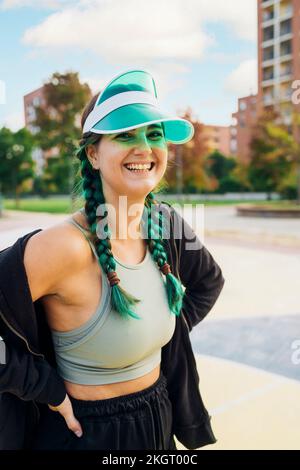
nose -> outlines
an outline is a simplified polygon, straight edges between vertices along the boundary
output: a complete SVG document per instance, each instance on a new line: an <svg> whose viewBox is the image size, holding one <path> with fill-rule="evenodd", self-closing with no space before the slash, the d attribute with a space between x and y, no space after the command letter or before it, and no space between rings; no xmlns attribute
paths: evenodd
<svg viewBox="0 0 300 470"><path fill-rule="evenodd" d="M135 152L142 152L152 153L151 141L148 139L147 135L143 134L139 136L138 142L135 149Z"/></svg>

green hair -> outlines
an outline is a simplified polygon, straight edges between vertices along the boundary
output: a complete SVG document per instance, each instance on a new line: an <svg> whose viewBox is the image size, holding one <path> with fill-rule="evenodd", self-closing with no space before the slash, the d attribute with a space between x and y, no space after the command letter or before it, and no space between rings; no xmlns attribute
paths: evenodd
<svg viewBox="0 0 300 470"><path fill-rule="evenodd" d="M90 230L98 257L98 261L106 275L109 277L116 272L116 262L113 255L110 239L110 231L107 224L104 226L105 236L98 237L96 232L98 223L97 218L101 220L107 216L107 210L104 211L104 215L96 215L97 206L102 205L105 209L105 200L103 192L102 182L99 170L95 170L87 157L85 149L90 144L95 144L99 139L99 135L81 139L80 146L76 152L76 155L81 162L82 190L83 196L85 200L85 211ZM153 204L158 204L152 191L151 192L145 197L145 206L141 224L145 228L146 240L148 247L152 257L159 269L167 263L168 259L163 238L165 227L162 212L158 211L158 219L157 224L153 219L153 210L151 214L151 208ZM122 289L119 282L111 286L111 306L116 311L124 318L132 317L136 319L141 319L131 308L141 300ZM181 282L169 271L165 276L166 281L165 286L169 307L172 313L179 317L181 311L184 292Z"/></svg>

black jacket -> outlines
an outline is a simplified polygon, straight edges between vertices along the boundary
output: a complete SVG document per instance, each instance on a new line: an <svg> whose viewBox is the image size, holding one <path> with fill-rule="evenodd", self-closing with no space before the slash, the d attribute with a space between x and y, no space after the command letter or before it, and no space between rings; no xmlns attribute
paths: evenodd
<svg viewBox="0 0 300 470"><path fill-rule="evenodd" d="M59 405L65 397L66 391L63 381L56 372L56 365L50 330L46 322L43 306L40 300L32 301L23 260L25 247L29 238L42 229L37 229L21 237L12 245L0 252L0 332L6 347L6 361L0 360L0 450L23 449L30 448L30 443L40 415L39 408L48 404ZM188 449L193 449L216 442L210 423L210 417L202 401L199 389L199 379L189 333L208 313L216 301L224 284L221 269L185 220L168 203L160 203L160 209L170 216L170 238L165 241L169 262L172 270L185 286L185 292L181 314L176 319L176 325L173 337L162 349L161 369L167 380L167 387L173 410L173 431L177 439ZM192 250L187 250L185 243L196 242ZM176 238L178 228L182 230L182 237Z"/></svg>

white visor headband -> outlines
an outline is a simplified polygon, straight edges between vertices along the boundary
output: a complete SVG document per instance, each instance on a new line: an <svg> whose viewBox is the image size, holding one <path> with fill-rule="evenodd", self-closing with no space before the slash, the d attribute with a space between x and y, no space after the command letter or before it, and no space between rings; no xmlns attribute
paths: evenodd
<svg viewBox="0 0 300 470"><path fill-rule="evenodd" d="M159 106L158 101L154 96L147 92L139 91L130 91L126 92L120 93L109 98L100 104L94 107L90 114L88 116L85 122L83 129L83 133L90 132L97 123L110 113L115 110L123 106L131 104L149 104L157 107Z"/></svg>

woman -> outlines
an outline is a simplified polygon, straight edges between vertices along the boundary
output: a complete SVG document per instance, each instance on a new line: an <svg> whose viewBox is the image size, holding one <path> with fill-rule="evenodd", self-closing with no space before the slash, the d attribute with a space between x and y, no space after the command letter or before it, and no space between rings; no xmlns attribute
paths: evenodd
<svg viewBox="0 0 300 470"><path fill-rule="evenodd" d="M147 72L134 70L117 76L89 103L82 117L83 137L78 154L81 161L85 207L63 223L38 233L28 241L24 255L24 263L33 302L40 298L44 306L53 341L58 371L65 384L67 394L61 405L44 408L33 448L38 449L175 449L172 427L172 407L168 394L166 380L160 368L162 347L171 340L175 327L175 317L180 315L184 292L180 281L171 272L164 243L164 222L160 213L155 220L150 210L156 205L152 191L159 183L167 168L167 142L184 143L193 137L193 127L188 121L168 116L159 109L154 81ZM120 203L119 196L126 196L126 205ZM114 238L110 229L115 224Z"/></svg>

